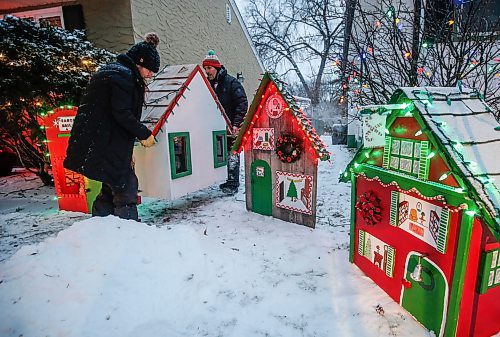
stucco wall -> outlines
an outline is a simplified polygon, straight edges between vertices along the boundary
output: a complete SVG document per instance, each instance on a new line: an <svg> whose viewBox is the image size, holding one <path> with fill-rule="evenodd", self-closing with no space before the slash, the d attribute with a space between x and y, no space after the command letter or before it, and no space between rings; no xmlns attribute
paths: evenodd
<svg viewBox="0 0 500 337"><path fill-rule="evenodd" d="M196 63L200 64L209 49L215 50L219 58L230 74L236 77L236 72L242 72L245 79L244 85L249 101L253 100L253 95L258 86L262 71L241 26L238 21L236 13L232 12L232 21L230 25L226 20L226 4L230 4L228 0L165 0L161 1L145 0L131 0L132 17L136 41L140 41L140 36L152 30L156 31L162 40L158 48L162 58L162 65L169 64L181 64Z"/></svg>
<svg viewBox="0 0 500 337"><path fill-rule="evenodd" d="M110 1L88 0L80 0L79 3L82 4L84 18L87 31L87 38L97 46L115 52L122 52L128 49L134 43L133 34L131 9L129 0L116 0Z"/></svg>

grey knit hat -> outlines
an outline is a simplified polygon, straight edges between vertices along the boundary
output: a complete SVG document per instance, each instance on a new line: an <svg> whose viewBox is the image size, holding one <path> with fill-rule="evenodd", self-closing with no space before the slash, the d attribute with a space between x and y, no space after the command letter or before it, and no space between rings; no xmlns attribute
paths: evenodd
<svg viewBox="0 0 500 337"><path fill-rule="evenodd" d="M160 41L158 35L153 32L146 34L144 41L137 43L128 50L126 54L133 60L135 64L140 65L146 68L155 73L159 72L160 62L160 57L158 52L156 48Z"/></svg>

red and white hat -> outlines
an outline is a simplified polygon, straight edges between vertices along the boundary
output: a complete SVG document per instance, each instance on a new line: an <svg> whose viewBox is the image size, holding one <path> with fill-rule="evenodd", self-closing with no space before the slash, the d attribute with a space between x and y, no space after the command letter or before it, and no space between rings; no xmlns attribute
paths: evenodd
<svg viewBox="0 0 500 337"><path fill-rule="evenodd" d="M203 68L204 67L207 66L211 66L215 68L221 68L222 65L221 64L217 56L213 50L209 50L205 58L202 63Z"/></svg>

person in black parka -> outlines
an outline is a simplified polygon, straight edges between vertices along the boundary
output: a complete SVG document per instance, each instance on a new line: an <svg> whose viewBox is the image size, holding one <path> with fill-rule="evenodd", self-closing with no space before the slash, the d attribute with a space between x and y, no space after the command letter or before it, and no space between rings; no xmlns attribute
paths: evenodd
<svg viewBox="0 0 500 337"><path fill-rule="evenodd" d="M152 77L152 72L159 72L160 57L156 49L159 39L157 33L148 33L144 41L134 45L124 54L117 55L117 61L104 66L93 75L87 86L72 127L64 167L94 180L102 182L102 188L92 207L92 216L114 215L126 219L138 220L137 206L138 194L138 182L132 166L132 154L136 137L145 148L154 145L155 141L151 131L140 122L146 86L145 80Z"/></svg>
<svg viewBox="0 0 500 337"><path fill-rule="evenodd" d="M238 191L239 183L239 173L240 161L239 154L233 154L230 150L237 135L240 127L245 117L248 107L248 100L244 89L240 82L235 78L227 73L227 71L221 63L214 51L209 50L207 55L201 64L205 70L206 76L215 92L217 97L230 121L233 129L228 132L227 144L228 152L228 163L227 167L228 173L227 181L219 186L225 194L234 194Z"/></svg>

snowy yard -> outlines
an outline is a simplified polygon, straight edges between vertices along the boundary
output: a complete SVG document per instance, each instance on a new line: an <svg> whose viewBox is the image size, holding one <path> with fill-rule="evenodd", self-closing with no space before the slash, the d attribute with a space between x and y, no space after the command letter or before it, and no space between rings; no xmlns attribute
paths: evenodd
<svg viewBox="0 0 500 337"><path fill-rule="evenodd" d="M338 182L339 172L354 154L342 146L328 146L332 154L332 162L320 162L318 178L318 214L317 229L312 229L246 211L243 188L236 196L226 197L214 186L175 201L145 200L138 210L142 223L113 218L91 218L85 214L58 211L53 188L42 187L38 179L23 171L0 179L0 335L7 337L72 336L106 337L201 336L228 336L241 337L264 336L314 336L318 337L347 336L430 336L427 331L348 260L349 242L350 186Z"/></svg>

